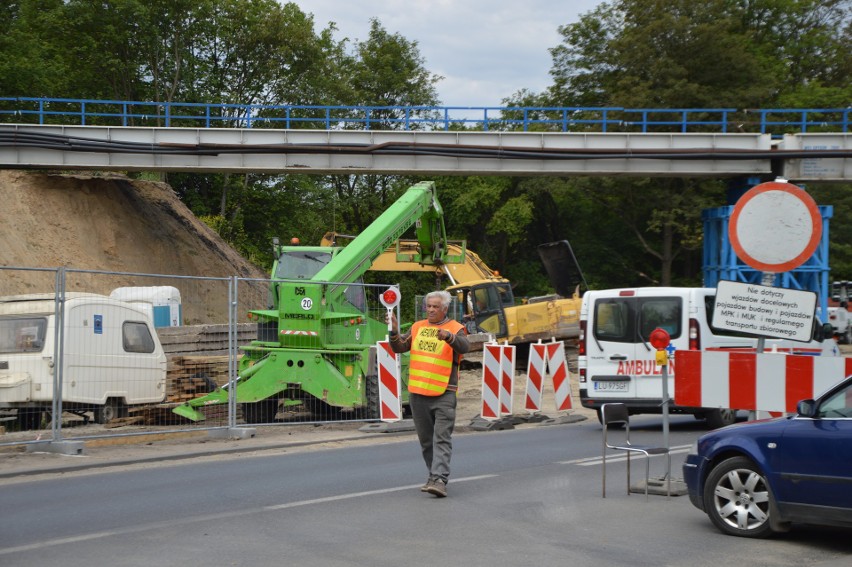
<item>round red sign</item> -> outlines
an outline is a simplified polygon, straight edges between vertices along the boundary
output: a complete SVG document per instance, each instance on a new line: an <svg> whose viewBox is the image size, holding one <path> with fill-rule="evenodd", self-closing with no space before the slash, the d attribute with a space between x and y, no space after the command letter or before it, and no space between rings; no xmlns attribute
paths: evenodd
<svg viewBox="0 0 852 567"><path fill-rule="evenodd" d="M818 206L810 195L795 185L784 182L767 182L753 187L740 198L734 207L728 226L728 235L733 249L738 258L751 267L764 272L778 273L793 270L810 258L818 247L822 234L822 220Z"/></svg>
<svg viewBox="0 0 852 567"><path fill-rule="evenodd" d="M656 328L650 333L649 337L649 341L653 347L659 350L665 349L670 343L670 336L668 332L660 328Z"/></svg>
<svg viewBox="0 0 852 567"><path fill-rule="evenodd" d="M398 288L392 287L385 291L381 294L380 299L384 306L390 309L396 307L400 300L400 294Z"/></svg>

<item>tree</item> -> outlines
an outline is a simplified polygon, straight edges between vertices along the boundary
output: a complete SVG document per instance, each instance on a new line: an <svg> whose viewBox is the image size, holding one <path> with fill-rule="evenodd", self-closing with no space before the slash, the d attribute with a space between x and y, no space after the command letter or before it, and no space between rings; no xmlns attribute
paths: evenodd
<svg viewBox="0 0 852 567"><path fill-rule="evenodd" d="M61 28L63 20L63 2L59 0L23 0L19 2L4 2L0 7L0 96L50 96L58 92L68 93L68 63L64 53L55 40L56 30Z"/></svg>
<svg viewBox="0 0 852 567"><path fill-rule="evenodd" d="M765 107L785 98L803 96L815 90L814 82L821 89L837 89L850 95L849 56L851 7L848 0L676 0L613 0L582 16L579 22L559 27L562 43L551 50L554 62L551 72L554 82L550 91L553 101L565 104L636 107L718 108L731 106L741 108Z"/></svg>
<svg viewBox="0 0 852 567"><path fill-rule="evenodd" d="M406 117L399 106L432 106L438 103L436 84L443 78L426 70L424 59L420 53L416 41L409 41L399 34L390 34L375 17L371 22L368 40L355 43L350 79L352 87L351 98L345 104L385 107L374 117L385 121L384 128L398 127L399 122Z"/></svg>
<svg viewBox="0 0 852 567"><path fill-rule="evenodd" d="M582 16L578 22L559 27L563 42L551 50L553 83L546 94L552 105L579 106L585 105L636 108L731 108L776 107L785 101L816 104L820 95L847 104L852 97L852 84L849 77L850 2L838 0L613 0ZM638 270L650 281L664 285L694 277L695 270L683 265L679 274L675 269L680 257L696 257L702 231L700 208L724 205L721 184L689 179L596 179L593 185L583 180L576 185L593 199L606 204L605 211L616 212L630 229L644 257L654 258L659 267Z"/></svg>
<svg viewBox="0 0 852 567"><path fill-rule="evenodd" d="M405 115L399 106L429 106L437 104L437 93L435 86L440 77L429 72L415 42L409 41L399 34L390 34L377 19L372 19L368 38L354 45L351 53L335 55L347 63L334 68L345 75L341 83L350 86L339 94L343 97L337 104L383 107L370 116L371 120L382 122L382 128L404 128ZM332 190L337 197L336 204L335 230L356 234L363 230L409 186L414 182L410 176L368 175L346 175L324 176L319 181L321 185Z"/></svg>

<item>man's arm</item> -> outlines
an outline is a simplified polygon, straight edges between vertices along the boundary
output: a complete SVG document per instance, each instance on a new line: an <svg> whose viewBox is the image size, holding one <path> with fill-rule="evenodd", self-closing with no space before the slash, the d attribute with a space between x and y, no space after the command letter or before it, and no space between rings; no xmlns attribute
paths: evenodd
<svg viewBox="0 0 852 567"><path fill-rule="evenodd" d="M393 331L389 332L389 340L392 351L396 353L402 353L410 351L411 345L411 334L410 332L403 334Z"/></svg>
<svg viewBox="0 0 852 567"><path fill-rule="evenodd" d="M462 328L455 334L442 329L438 334L438 338L448 343L456 354L464 354L470 351L470 344L467 338L466 332Z"/></svg>

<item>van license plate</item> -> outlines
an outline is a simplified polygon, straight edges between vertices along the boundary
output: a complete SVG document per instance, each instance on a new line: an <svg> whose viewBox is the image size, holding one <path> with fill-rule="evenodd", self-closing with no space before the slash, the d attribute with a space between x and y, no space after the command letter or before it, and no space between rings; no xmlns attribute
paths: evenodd
<svg viewBox="0 0 852 567"><path fill-rule="evenodd" d="M624 381L614 382L594 382L594 391L628 391L628 382Z"/></svg>

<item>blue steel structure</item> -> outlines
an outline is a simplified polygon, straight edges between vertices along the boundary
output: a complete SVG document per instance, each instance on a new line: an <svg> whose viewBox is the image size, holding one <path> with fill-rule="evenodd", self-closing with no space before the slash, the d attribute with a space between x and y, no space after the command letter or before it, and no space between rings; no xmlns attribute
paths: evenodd
<svg viewBox="0 0 852 567"><path fill-rule="evenodd" d="M746 283L762 284L764 273L747 265L737 257L731 245L728 233L729 220L732 214L734 205L703 210L704 243L703 254L704 286L715 288L720 280L728 280ZM833 215L833 206L819 206L822 219L822 236L818 246L812 257L799 267L791 271L776 274L772 285L784 288L817 292L821 319L825 322L827 311L827 300L830 295L829 238L829 222Z"/></svg>
<svg viewBox="0 0 852 567"><path fill-rule="evenodd" d="M777 136L787 133L830 132L852 132L852 108L764 109L704 108L544 107L502 107L290 105L131 101L30 97L0 97L0 122L8 123L216 128L235 128L405 130L440 131L470 130L493 131L612 132L676 132L767 133Z"/></svg>
<svg viewBox="0 0 852 567"><path fill-rule="evenodd" d="M243 104L130 101L30 97L0 97L0 123L159 127L356 130L564 132L682 132L759 133L778 138L787 133L840 132L852 132L852 108L768 109L698 108L674 109L636 109L616 107L518 107L336 106ZM760 284L763 274L746 265L736 257L728 239L728 222L733 206L704 210L704 284L713 288L721 279ZM821 313L826 314L829 293L828 226L834 208L823 205L823 236L815 255L796 270L776 275L774 286L818 292ZM761 181L755 178L741 179L742 186L730 186L729 202L733 203L746 190Z"/></svg>

